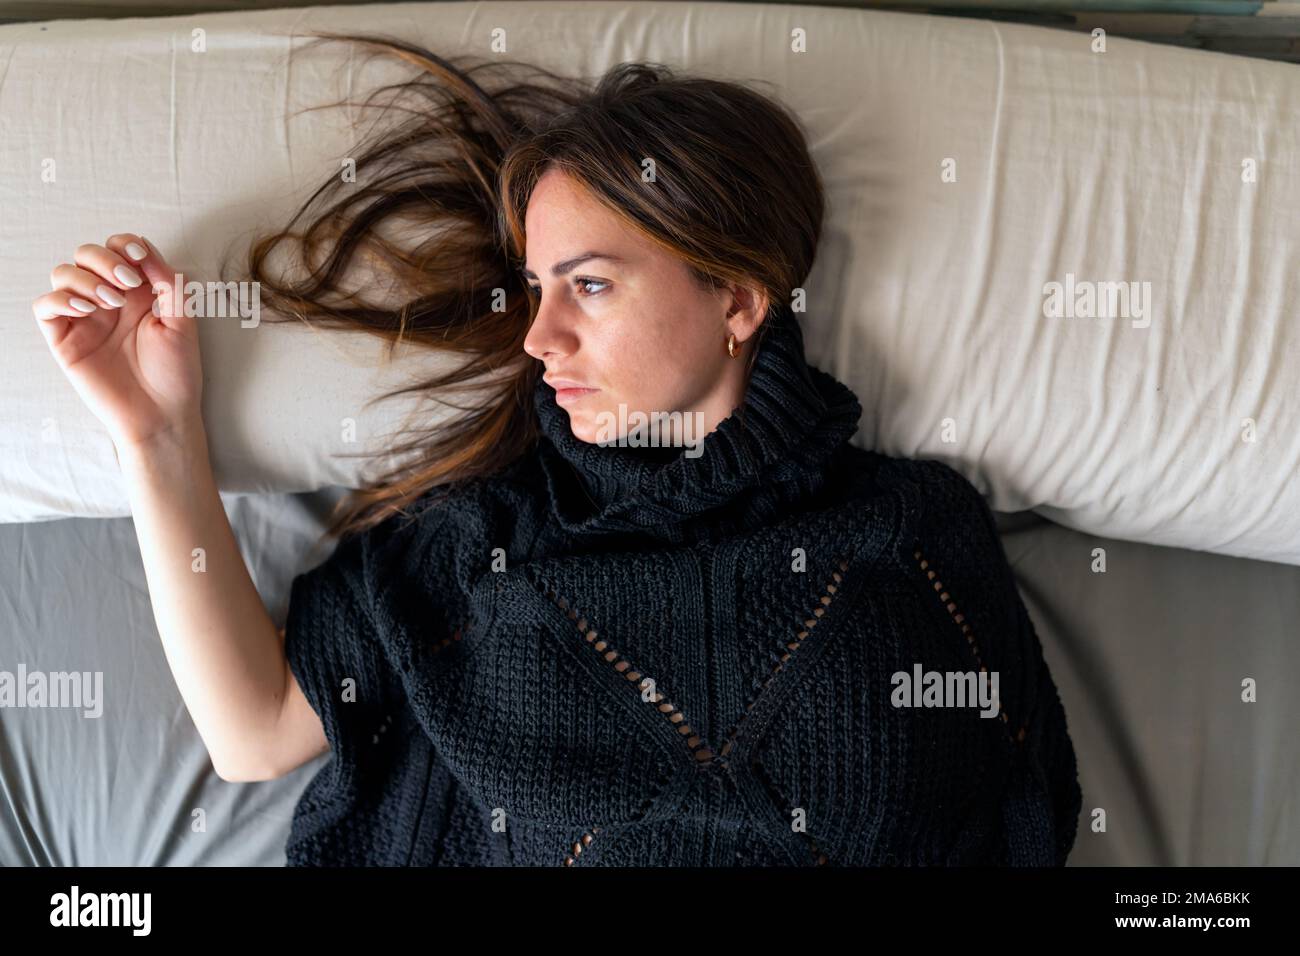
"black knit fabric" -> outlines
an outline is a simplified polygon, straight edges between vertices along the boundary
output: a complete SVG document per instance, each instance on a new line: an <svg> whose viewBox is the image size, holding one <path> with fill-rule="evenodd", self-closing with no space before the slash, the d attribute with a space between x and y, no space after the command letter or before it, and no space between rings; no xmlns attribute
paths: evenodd
<svg viewBox="0 0 1300 956"><path fill-rule="evenodd" d="M427 495L418 512L344 541L324 564L294 579L285 638L290 667L323 723L333 753L300 797L285 851L289 865L834 866L857 865L1062 865L1074 841L1081 796L1064 712L984 499L963 476L938 461L890 458L849 445L862 411L849 388L806 363L798 321L782 309L764 342L742 406L706 437L698 458L681 449L600 446L575 439L549 385L537 386L540 443L503 474L462 484L441 502ZM997 716L982 717L977 706L895 706L893 674L914 672L997 672Z"/></svg>

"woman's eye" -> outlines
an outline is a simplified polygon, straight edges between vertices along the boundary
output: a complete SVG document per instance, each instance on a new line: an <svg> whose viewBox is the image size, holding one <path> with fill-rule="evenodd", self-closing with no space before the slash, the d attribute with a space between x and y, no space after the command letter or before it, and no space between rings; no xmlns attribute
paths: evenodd
<svg viewBox="0 0 1300 956"><path fill-rule="evenodd" d="M598 280L580 277L574 280L575 287L585 285L589 287L592 285L606 287L610 284L602 280ZM542 293L541 286L530 284L528 287L534 294L540 297ZM590 297L601 294L605 289L602 288L594 292L590 291L581 293L581 297Z"/></svg>

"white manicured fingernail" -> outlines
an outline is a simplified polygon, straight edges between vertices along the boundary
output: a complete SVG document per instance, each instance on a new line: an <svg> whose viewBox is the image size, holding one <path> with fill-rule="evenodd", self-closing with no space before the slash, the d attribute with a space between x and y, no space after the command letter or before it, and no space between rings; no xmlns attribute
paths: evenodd
<svg viewBox="0 0 1300 956"><path fill-rule="evenodd" d="M130 287L136 287L140 285L142 281L140 277L135 271L124 265L118 265L113 269L113 273L121 283Z"/></svg>
<svg viewBox="0 0 1300 956"><path fill-rule="evenodd" d="M119 308L124 305L126 301L124 297L114 288L102 284L97 286L95 291L97 296L110 308Z"/></svg>
<svg viewBox="0 0 1300 956"><path fill-rule="evenodd" d="M78 297L73 297L68 301L71 306L84 313L89 313L95 311L98 307L93 303Z"/></svg>
<svg viewBox="0 0 1300 956"><path fill-rule="evenodd" d="M130 257L137 261L143 260L147 255L147 250L138 243L132 241L125 246L125 250Z"/></svg>

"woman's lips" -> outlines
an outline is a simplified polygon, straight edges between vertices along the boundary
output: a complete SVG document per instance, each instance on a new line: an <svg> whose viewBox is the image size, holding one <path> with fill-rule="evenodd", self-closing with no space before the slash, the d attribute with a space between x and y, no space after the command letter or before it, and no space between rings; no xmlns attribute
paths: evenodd
<svg viewBox="0 0 1300 956"><path fill-rule="evenodd" d="M570 387L561 387L556 389L556 402L561 405L569 403L580 399L586 395L599 390L594 388Z"/></svg>

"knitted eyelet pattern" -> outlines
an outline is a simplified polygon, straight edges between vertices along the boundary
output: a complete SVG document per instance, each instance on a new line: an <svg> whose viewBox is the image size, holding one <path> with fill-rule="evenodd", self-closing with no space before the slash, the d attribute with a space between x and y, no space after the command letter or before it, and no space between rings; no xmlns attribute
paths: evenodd
<svg viewBox="0 0 1300 956"><path fill-rule="evenodd" d="M786 649L760 691L747 706L746 717L770 683L791 658L826 612L843 581L843 573L848 567L848 562L841 557L836 557L835 562L839 570L832 572L831 576L809 617L802 622L802 629L797 632L793 641L786 645ZM751 761L751 770L763 783L774 802L781 806L786 816L793 810L792 804L779 790L758 761ZM809 833L800 832L808 844L816 866L828 865L829 859ZM739 722L729 735L729 739L723 747L723 753L729 751L740 726Z"/></svg>
<svg viewBox="0 0 1300 956"><path fill-rule="evenodd" d="M711 763L720 767L726 767L727 757L743 724L772 681L777 676L825 614L843 580L842 572L848 569L848 561L838 556L834 561L840 570L834 571L814 606L766 679L747 704L744 712L735 721L717 754L694 732L681 709L658 690L658 682L646 676L591 627L587 619L564 597L551 588L545 589L546 596L558 606L576 626L588 645L641 692L643 698L674 724L698 764ZM766 775L756 760L749 765L787 817L792 807ZM589 846L601 828L593 826L577 839L563 861L565 866L572 866L585 848ZM801 834L808 842L816 865L825 865L829 860L807 832ZM652 686L656 689L646 698L643 692ZM642 809L648 808L653 796Z"/></svg>
<svg viewBox="0 0 1300 956"><path fill-rule="evenodd" d="M579 838L573 845L571 853L565 856L564 861L564 866L571 866L575 864L583 849L593 841L594 835L601 829L597 826L594 826L582 834Z"/></svg>
<svg viewBox="0 0 1300 956"><path fill-rule="evenodd" d="M959 626L978 665L980 672L986 673L987 669L980 655L974 633L962 614L957 611L957 606L928 560L924 558L922 551L918 547L914 552L914 558L918 563L920 568L927 576L934 590L954 621ZM999 714L1009 735L1011 735L1009 717L999 702ZM1022 725L1013 737L1016 744L1023 743L1028 725Z"/></svg>
<svg viewBox="0 0 1300 956"><path fill-rule="evenodd" d="M715 759L714 753L692 729L678 706L658 691L656 682L646 677L595 631L589 628L588 621L577 612L563 596L558 596L554 590L547 590L547 596L573 620L589 646L597 652L631 683L636 684L638 691L644 692L649 685L656 688L647 700L673 724L677 725L677 732L681 734L697 761L704 762Z"/></svg>
<svg viewBox="0 0 1300 956"><path fill-rule="evenodd" d="M733 726L720 750L724 758L730 751L735 739L745 720L766 691L771 682L778 675L827 611L843 580L842 572L848 569L848 561L838 555L834 560L839 570L832 571L831 575L809 616L802 620L801 629L796 632L793 640L789 641L772 670L748 702L745 711Z"/></svg>
<svg viewBox="0 0 1300 956"><path fill-rule="evenodd" d="M566 854L563 860L563 866L573 866L582 852L594 840L594 835L602 829L598 826L592 826L578 837L573 844L570 852ZM650 791L632 819L637 820L642 818L658 798L664 786L668 784L670 779L664 779Z"/></svg>
<svg viewBox="0 0 1300 956"><path fill-rule="evenodd" d="M587 620L563 596L559 596L552 588L545 593L575 624L588 646L598 653L631 683L637 684L638 691L644 691L651 679L645 677L604 640L600 638L597 631L590 628ZM678 732L687 738L685 742L700 763L714 758L712 752L691 729L680 709L656 690L648 701L668 717L669 721L678 725ZM592 826L575 841L563 860L565 867L574 865L584 849L591 844L600 827ZM637 815L642 815L659 795L656 791L648 797Z"/></svg>
<svg viewBox="0 0 1300 956"><path fill-rule="evenodd" d="M840 555L833 560L838 570L833 570L830 577L809 616L802 621L802 628L796 632L794 640L789 642L772 671L747 706L746 713L732 730L722 749L724 753L728 752L743 722L772 681L785 666L826 613L843 581L843 574L848 568L848 562ZM784 815L788 817L793 809L792 803L779 789L758 761L754 760L750 764L751 771L762 783L773 802L781 808ZM805 839L816 866L823 866L829 863L828 857L809 833L801 830L800 835Z"/></svg>

